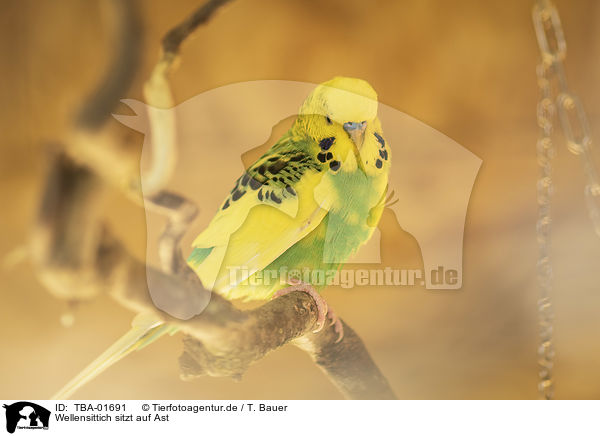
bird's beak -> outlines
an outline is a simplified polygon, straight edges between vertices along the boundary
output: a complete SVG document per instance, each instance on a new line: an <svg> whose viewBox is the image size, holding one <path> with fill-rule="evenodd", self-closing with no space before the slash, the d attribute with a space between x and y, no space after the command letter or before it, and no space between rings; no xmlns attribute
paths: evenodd
<svg viewBox="0 0 600 436"><path fill-rule="evenodd" d="M365 132L367 125L367 121L361 122L350 122L344 123L343 128L347 132L354 143L359 150L361 148L364 141Z"/></svg>
<svg viewBox="0 0 600 436"><path fill-rule="evenodd" d="M367 126L367 121L361 122L350 122L344 123L343 127L350 137L354 144L354 152L357 164L360 170L365 174L366 174L362 159L359 151L363 144L365 135L365 131Z"/></svg>

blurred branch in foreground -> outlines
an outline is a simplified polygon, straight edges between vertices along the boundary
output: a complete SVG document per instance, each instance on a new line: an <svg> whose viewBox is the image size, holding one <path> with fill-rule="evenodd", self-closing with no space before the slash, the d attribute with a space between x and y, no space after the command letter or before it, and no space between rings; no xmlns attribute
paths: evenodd
<svg viewBox="0 0 600 436"><path fill-rule="evenodd" d="M289 342L305 350L345 396L354 399L393 399L394 395L387 381L375 365L361 340L350 327L344 325L345 337L337 344L337 334L331 326L316 334L312 333L317 319L317 305L307 293L293 292L271 301L254 310L240 311L225 299L206 290L181 258L178 242L197 210L187 200L161 189L168 178L169 167L157 166L151 198L143 199L168 218L169 222L160 242L162 270L151 268L131 255L111 233L100 216L103 203L103 193L107 185L117 186L137 201L141 200L135 159L122 149L116 137L105 125L119 98L124 95L137 71L141 44L135 10L131 1L115 1L120 33L113 63L104 81L86 103L78 118L73 132L64 141L63 150L56 153L52 160L32 237L31 252L43 283L55 296L73 301L88 299L103 293L111 296L121 304L134 311L152 311L185 332L184 352L180 359L182 378L187 379L202 375L240 377L248 367L271 351ZM144 90L149 103L172 103L167 75L183 41L201 24L205 23L226 0L208 2L167 34L163 42L163 53ZM210 301L202 313L185 321L158 310L153 301L167 299L175 314L183 306ZM166 151L170 154L169 144L174 144L172 121L151 117L152 128L168 145ZM164 142L156 141L153 151L153 161L164 155L165 150L157 151ZM150 298L148 281L157 289Z"/></svg>

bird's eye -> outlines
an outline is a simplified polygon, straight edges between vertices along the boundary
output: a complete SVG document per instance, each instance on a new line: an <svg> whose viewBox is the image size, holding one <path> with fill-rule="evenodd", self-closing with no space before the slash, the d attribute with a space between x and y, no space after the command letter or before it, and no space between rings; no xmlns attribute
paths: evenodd
<svg viewBox="0 0 600 436"><path fill-rule="evenodd" d="M328 124L332 124L332 121L329 116L326 116L326 120Z"/></svg>

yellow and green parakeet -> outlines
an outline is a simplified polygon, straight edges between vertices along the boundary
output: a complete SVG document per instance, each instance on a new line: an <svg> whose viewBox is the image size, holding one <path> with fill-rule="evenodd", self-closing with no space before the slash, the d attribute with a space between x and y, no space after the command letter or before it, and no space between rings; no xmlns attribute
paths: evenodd
<svg viewBox="0 0 600 436"><path fill-rule="evenodd" d="M265 300L293 291L306 291L316 299L319 313L316 332L323 327L329 309L318 293L328 283L305 283L294 277L283 277L292 270L335 271L371 237L384 209L392 152L386 143L377 114L378 103L375 91L366 81L354 78L336 77L316 87L303 103L291 128L239 178L207 227L194 241L188 264L197 274L206 288L228 299ZM66 397L103 370L132 351L147 345L166 333L173 334L177 329L149 315L140 315L135 319L131 330L59 392L56 397ZM343 334L338 319L329 311L341 339ZM255 280L259 274L264 279Z"/></svg>

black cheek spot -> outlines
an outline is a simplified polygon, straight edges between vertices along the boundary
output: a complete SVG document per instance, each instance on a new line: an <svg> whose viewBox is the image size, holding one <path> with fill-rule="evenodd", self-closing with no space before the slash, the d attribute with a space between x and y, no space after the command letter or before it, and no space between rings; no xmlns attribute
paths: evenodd
<svg viewBox="0 0 600 436"><path fill-rule="evenodd" d="M385 160L389 159L388 158L388 155L387 150L383 149L379 150L379 153L381 157Z"/></svg>
<svg viewBox="0 0 600 436"><path fill-rule="evenodd" d="M329 138L325 138L320 141L319 145L321 149L326 151L327 150L332 146L335 140L335 137L327 137Z"/></svg>
<svg viewBox="0 0 600 436"><path fill-rule="evenodd" d="M294 196L296 195L296 191L289 185L286 185L286 189L290 194Z"/></svg>
<svg viewBox="0 0 600 436"><path fill-rule="evenodd" d="M337 171L340 168L341 164L339 161L335 160L333 161L331 161L329 165L330 167L333 171Z"/></svg>
<svg viewBox="0 0 600 436"><path fill-rule="evenodd" d="M375 165L376 163L376 167L380 169L381 167L382 169L382 161L379 159L377 159Z"/></svg>
<svg viewBox="0 0 600 436"><path fill-rule="evenodd" d="M236 190L232 195L232 200L235 201L236 201L243 196L246 192L247 191L242 191Z"/></svg>
<svg viewBox="0 0 600 436"><path fill-rule="evenodd" d="M332 124L332 121L329 116L326 116L326 120L328 124Z"/></svg>
<svg viewBox="0 0 600 436"><path fill-rule="evenodd" d="M270 191L266 191L265 195L265 199L269 199Z"/></svg>
<svg viewBox="0 0 600 436"><path fill-rule="evenodd" d="M224 210L226 209L230 206L229 199L227 200L226 201L222 207L222 210Z"/></svg>
<svg viewBox="0 0 600 436"><path fill-rule="evenodd" d="M270 198L271 196L271 201L272 199L275 203L279 204L281 203L281 199L280 198L276 196L274 192L272 192Z"/></svg>
<svg viewBox="0 0 600 436"><path fill-rule="evenodd" d="M326 160L326 155L323 153L319 153L317 156L318 160L323 163L325 163L327 159Z"/></svg>
<svg viewBox="0 0 600 436"><path fill-rule="evenodd" d="M257 195L258 199L261 201L263 201L263 194L262 189L260 189Z"/></svg>

